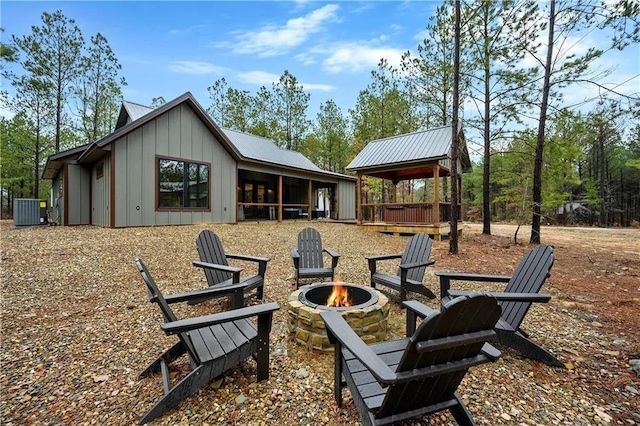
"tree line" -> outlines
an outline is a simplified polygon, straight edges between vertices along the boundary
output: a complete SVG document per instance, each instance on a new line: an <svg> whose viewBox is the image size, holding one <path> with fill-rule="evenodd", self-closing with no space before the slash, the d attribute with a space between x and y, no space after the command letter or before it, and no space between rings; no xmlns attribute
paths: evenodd
<svg viewBox="0 0 640 426"><path fill-rule="evenodd" d="M624 93L604 82L614 69L604 69L595 62L610 50L623 50L640 42L639 3L625 0L603 2L584 0L570 2L515 0L469 2L444 1L427 24L424 39L405 53L397 66L382 57L366 86L359 93L352 108L344 111L331 99L321 104L314 121L308 117L310 96L294 75L285 70L278 81L253 93L230 86L224 77L209 85L209 115L221 126L266 137L285 148L300 151L321 168L343 174L349 161L371 140L441 126L450 126L460 118L475 160L474 173L463 176L463 197L468 217L483 220L483 232L490 234L492 220L508 220L533 224L530 242L540 242L540 223L551 222L629 226L640 221L640 93ZM38 183L43 156L96 139L112 131L125 84L117 58L100 33L85 42L75 22L59 12L43 14L41 26L34 26L30 35L12 38L12 43L1 45L3 74L8 77L17 95L7 101L17 113L13 120L2 120L2 167L1 182L3 195L43 196ZM400 200L426 200L433 190L426 181L410 181L399 184ZM365 178L364 193L369 201L389 201L392 184ZM599 97L567 105L566 92L579 87L598 87ZM610 44L600 49L579 45L589 37L608 38ZM445 180L444 195L459 190ZM165 100L160 96L152 100L152 106L160 106ZM9 62L21 72L13 74L7 70ZM453 61L458 43L458 61ZM453 113L457 102L461 112Z"/></svg>

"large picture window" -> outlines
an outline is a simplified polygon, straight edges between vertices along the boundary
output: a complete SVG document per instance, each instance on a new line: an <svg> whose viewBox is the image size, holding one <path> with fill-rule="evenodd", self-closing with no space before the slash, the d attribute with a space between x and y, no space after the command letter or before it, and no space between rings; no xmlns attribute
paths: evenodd
<svg viewBox="0 0 640 426"><path fill-rule="evenodd" d="M158 208L163 209L209 209L209 165L204 163L200 163L171 159L158 158Z"/></svg>

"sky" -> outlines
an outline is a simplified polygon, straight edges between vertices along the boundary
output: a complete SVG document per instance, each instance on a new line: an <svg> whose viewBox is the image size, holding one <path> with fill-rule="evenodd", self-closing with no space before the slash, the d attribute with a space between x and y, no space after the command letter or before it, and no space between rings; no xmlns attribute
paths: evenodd
<svg viewBox="0 0 640 426"><path fill-rule="evenodd" d="M439 1L341 1L328 3L315 1L236 1L164 2L149 1L69 2L1 1L0 6L0 26L5 30L2 36L5 42L13 35L28 35L32 25L41 25L41 13L62 10L66 16L75 20L86 39L98 32L105 36L122 66L122 74L129 84L124 89L124 99L149 106L153 97L162 96L168 101L188 91L206 108L211 104L206 88L223 76L230 87L255 93L263 84L269 87L286 70L293 74L310 94L309 116L314 119L321 103L332 98L345 113L355 105L358 93L369 84L371 74L382 56L396 66L403 52L416 51ZM614 67L615 72L602 81L622 91L640 93L640 46L634 45L621 53L611 52L601 59L599 67ZM601 46L608 41L595 31L570 42L571 52L580 52L591 46ZM595 88L573 87L565 96L569 105L597 95Z"/></svg>

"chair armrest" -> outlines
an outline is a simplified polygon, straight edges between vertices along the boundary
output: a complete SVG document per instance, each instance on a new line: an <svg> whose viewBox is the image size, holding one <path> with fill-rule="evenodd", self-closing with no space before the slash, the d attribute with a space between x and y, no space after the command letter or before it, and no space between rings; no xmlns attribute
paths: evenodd
<svg viewBox="0 0 640 426"><path fill-rule="evenodd" d="M271 314L275 311L279 310L279 306L276 302L236 309L211 315L175 321L167 323L161 325L162 330L167 334L175 334L192 330L242 319L267 314Z"/></svg>
<svg viewBox="0 0 640 426"><path fill-rule="evenodd" d="M400 263L399 268L408 270L411 269L431 265L435 263L435 260L427 260L427 261L411 263L407 264L401 264Z"/></svg>
<svg viewBox="0 0 640 426"><path fill-rule="evenodd" d="M366 256L365 259L367 259L370 272L373 274L376 272L377 265L377 261L389 260L394 259L400 259L402 256L402 254L392 254L390 255L382 255Z"/></svg>
<svg viewBox="0 0 640 426"><path fill-rule="evenodd" d="M240 274L243 269L241 268L234 267L198 261L192 261L194 266L206 269L211 269L232 273L232 282L237 284L240 280Z"/></svg>
<svg viewBox="0 0 640 426"><path fill-rule="evenodd" d="M211 287L204 289L195 290L186 292L171 294L164 297L168 304L204 300L211 298L217 297L222 295L231 294L237 291L242 291L245 286L244 282L218 288L219 287Z"/></svg>
<svg viewBox="0 0 640 426"><path fill-rule="evenodd" d="M406 311L406 337L409 337L413 335L416 329L417 319L419 318L423 319L430 315L437 314L439 311L433 309L415 300L403 301L403 306L407 308Z"/></svg>
<svg viewBox="0 0 640 426"><path fill-rule="evenodd" d="M481 349L482 353L489 358L492 362L497 360L501 355L501 352L496 348L492 345L488 343L485 343Z"/></svg>
<svg viewBox="0 0 640 426"><path fill-rule="evenodd" d="M451 280L471 281L488 282L507 282L512 278L509 276L495 275L477 274L450 272L435 272L435 275L439 277L440 281L440 299L444 298L447 295L450 288L450 284Z"/></svg>
<svg viewBox="0 0 640 426"><path fill-rule="evenodd" d="M270 258L246 255L238 254L226 254L226 257L232 259L242 260L256 262L269 262Z"/></svg>
<svg viewBox="0 0 640 426"><path fill-rule="evenodd" d="M294 266L295 271L299 270L300 259L300 255L296 247L291 250L291 255Z"/></svg>
<svg viewBox="0 0 640 426"><path fill-rule="evenodd" d="M218 264L214 264L200 261L193 261L193 266L194 266L206 269L213 269L231 273L240 273L243 269L241 268L223 265Z"/></svg>
<svg viewBox="0 0 640 426"><path fill-rule="evenodd" d="M333 258L338 258L341 256L337 252L329 248L324 248L323 251L330 255Z"/></svg>
<svg viewBox="0 0 640 426"><path fill-rule="evenodd" d="M375 261L387 260L400 258L402 257L402 253L398 254L381 255L365 256L366 259L370 261L372 260Z"/></svg>
<svg viewBox="0 0 640 426"><path fill-rule="evenodd" d="M387 385L396 380L396 373L389 368L362 340L353 330L344 319L341 315L334 311L323 311L320 314L325 324L329 337L330 341L338 346L343 346L349 350L372 374L381 384ZM340 350L339 347L335 347L336 352Z"/></svg>
<svg viewBox="0 0 640 426"><path fill-rule="evenodd" d="M545 303L549 302L551 298L551 294L531 293L522 293L500 292L481 292L493 296L499 301L531 302ZM456 297L478 293L473 291L453 290L449 290L448 295L452 297Z"/></svg>

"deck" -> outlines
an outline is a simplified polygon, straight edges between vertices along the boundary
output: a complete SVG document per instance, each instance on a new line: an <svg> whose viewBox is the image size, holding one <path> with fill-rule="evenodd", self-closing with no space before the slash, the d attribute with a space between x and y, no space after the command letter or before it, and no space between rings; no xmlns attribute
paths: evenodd
<svg viewBox="0 0 640 426"><path fill-rule="evenodd" d="M450 232L450 224L446 222L438 224L397 223L373 222L369 222L358 225L360 229L369 231L393 234L395 235L408 234L425 233L431 236L438 241L444 236L448 236Z"/></svg>

